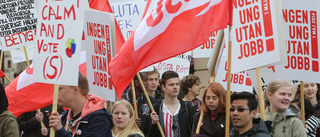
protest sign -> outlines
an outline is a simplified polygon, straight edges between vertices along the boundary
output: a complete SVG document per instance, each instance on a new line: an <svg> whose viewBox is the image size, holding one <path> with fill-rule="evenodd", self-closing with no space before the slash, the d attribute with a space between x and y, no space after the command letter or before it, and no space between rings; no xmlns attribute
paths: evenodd
<svg viewBox="0 0 320 137"><path fill-rule="evenodd" d="M257 0L253 1L235 0L233 4L233 10L232 47L232 65L237 67L232 67L231 72L233 73L237 72L251 69L263 66L281 61L280 52L281 51L280 47L284 45L282 26L282 15L275 13L281 13L281 1L275 0Z"/></svg>
<svg viewBox="0 0 320 137"><path fill-rule="evenodd" d="M210 36L206 42L202 44L197 48L192 51L192 54L193 58L206 58L210 57L210 56L212 52L212 50L218 50L213 46L215 46L216 38L218 31L213 31L210 35Z"/></svg>
<svg viewBox="0 0 320 137"><path fill-rule="evenodd" d="M78 84L78 67L81 43L83 31L84 14L84 10L86 7L87 1L77 0L73 1L65 0L58 1L37 1L37 6L39 15L38 19L39 23L37 27L37 38L36 43L37 49L34 55L34 81L37 82L57 84L77 86Z"/></svg>
<svg viewBox="0 0 320 137"><path fill-rule="evenodd" d="M24 48L22 47L18 48L15 48L10 50L11 58L12 56L12 61L13 63L17 63L26 61L26 56L24 50ZM34 45L28 45L30 46L26 46L27 56L28 54L28 59L31 60L33 59L34 52L36 48L36 46Z"/></svg>
<svg viewBox="0 0 320 137"><path fill-rule="evenodd" d="M110 13L93 10L85 10L85 17L84 34L85 38L84 42L86 50L87 66L87 76L90 90L90 94L94 94L99 96L107 100L114 102L115 100L115 90L112 84L109 70L108 65L110 61L113 56L113 49L115 49L115 42L112 40L115 36L110 32L115 31L114 26L114 14Z"/></svg>
<svg viewBox="0 0 320 137"><path fill-rule="evenodd" d="M125 39L126 40L128 39L137 27L140 22L144 12L146 5L146 1L144 0L111 0L110 3L111 6L117 20L118 24Z"/></svg>
<svg viewBox="0 0 320 137"><path fill-rule="evenodd" d="M190 68L191 56L191 51L184 53L169 59L162 61L158 63L156 63L140 71L141 72L152 71L154 67L159 70L160 76L166 71L171 70L176 72L179 74L179 78L181 79L185 76L189 75Z"/></svg>
<svg viewBox="0 0 320 137"><path fill-rule="evenodd" d="M318 30L319 10L320 6L319 1L308 0L304 1L293 0L283 0L283 8L282 12L283 14L284 26L286 34L285 38L287 49L287 59L288 63L286 64L276 66L276 78L283 78L293 80L291 79L314 82L320 83L318 77L320 76L319 69L319 35Z"/></svg>
<svg viewBox="0 0 320 137"><path fill-rule="evenodd" d="M37 19L37 14L35 6L35 1L31 0L0 0L0 49L3 50L9 50L14 48L18 48L23 46L27 46L35 43L35 38Z"/></svg>

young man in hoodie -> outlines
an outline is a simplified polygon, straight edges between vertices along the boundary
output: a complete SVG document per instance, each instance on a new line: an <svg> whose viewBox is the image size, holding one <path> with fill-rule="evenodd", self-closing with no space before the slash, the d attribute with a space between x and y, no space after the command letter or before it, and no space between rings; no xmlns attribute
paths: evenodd
<svg viewBox="0 0 320 137"><path fill-rule="evenodd" d="M2 84L0 82L0 136L3 137L18 137L19 135L19 128L18 124L16 120L16 118L11 112L7 110L8 104L8 100L6 95L5 90Z"/></svg>
<svg viewBox="0 0 320 137"><path fill-rule="evenodd" d="M269 134L268 129L265 124L263 120L260 118L255 118L255 117L257 113L257 109L258 103L254 95L248 92L242 92L238 93L235 93L231 95L231 103L230 114L232 123L234 127L234 128L231 129L230 133L230 137L271 137Z"/></svg>
<svg viewBox="0 0 320 137"><path fill-rule="evenodd" d="M56 136L63 137L80 137L78 136L85 137L112 137L112 131L111 133L112 125L112 117L110 113L104 108L104 104L105 100L104 100L98 96L92 95L88 95L89 90L88 81L85 76L79 73L78 86L74 86L60 85L59 86L58 104L63 107L67 107L71 109L66 111L62 114L61 119L58 112L52 112L50 117L49 126L54 128L56 132Z"/></svg>

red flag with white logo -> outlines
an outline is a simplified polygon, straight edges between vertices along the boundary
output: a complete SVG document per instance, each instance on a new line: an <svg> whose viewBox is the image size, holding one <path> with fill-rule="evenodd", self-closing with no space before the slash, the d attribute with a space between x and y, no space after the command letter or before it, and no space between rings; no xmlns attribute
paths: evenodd
<svg viewBox="0 0 320 137"><path fill-rule="evenodd" d="M90 0L89 4L90 8L95 9L101 11L112 13L113 13L113 12L110 5L108 0ZM119 52L120 49L125 42L125 40L120 29L118 24L116 20L115 18L115 20L116 38L116 52Z"/></svg>
<svg viewBox="0 0 320 137"><path fill-rule="evenodd" d="M146 13L139 26L123 46L118 54L111 61L109 65L110 73L112 80L117 91L117 95L120 99L123 92L137 72L146 67L155 63L194 49L207 40L211 32L217 30L225 28L231 21L229 16L232 12L230 0L198 0L192 1L188 0L175 2L171 0L159 0L157 1L149 1L147 7L151 8Z"/></svg>
<svg viewBox="0 0 320 137"><path fill-rule="evenodd" d="M11 112L17 117L26 112L32 111L49 105L52 104L53 98L54 88L54 84L50 84L33 82L33 64L32 64L25 70L6 87L5 89L9 104L8 110ZM86 62L85 53L81 51L79 66L79 71L86 76Z"/></svg>

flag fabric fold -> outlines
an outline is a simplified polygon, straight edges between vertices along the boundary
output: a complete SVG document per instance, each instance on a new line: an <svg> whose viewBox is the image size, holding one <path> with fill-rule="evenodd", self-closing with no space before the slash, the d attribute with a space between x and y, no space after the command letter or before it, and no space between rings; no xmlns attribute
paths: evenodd
<svg viewBox="0 0 320 137"><path fill-rule="evenodd" d="M116 90L118 98L121 98L123 92L137 72L150 65L191 50L199 46L207 40L211 32L217 30L225 28L231 23L230 18L230 14L232 14L231 4L231 0L212 0L190 1L181 1L172 3L172 0L159 0L157 1L149 1L147 6L148 8L146 13L138 27L131 36L124 44L121 49L111 61L109 65L110 74Z"/></svg>
<svg viewBox="0 0 320 137"><path fill-rule="evenodd" d="M6 75L0 68L0 77L5 77Z"/></svg>
<svg viewBox="0 0 320 137"><path fill-rule="evenodd" d="M108 0L90 0L89 3L89 7L93 9L106 12L113 13L113 12ZM120 50L120 49L125 42L125 40L123 36L120 28L116 19L115 20L115 25L116 23L115 27L116 41L116 52L119 52Z"/></svg>

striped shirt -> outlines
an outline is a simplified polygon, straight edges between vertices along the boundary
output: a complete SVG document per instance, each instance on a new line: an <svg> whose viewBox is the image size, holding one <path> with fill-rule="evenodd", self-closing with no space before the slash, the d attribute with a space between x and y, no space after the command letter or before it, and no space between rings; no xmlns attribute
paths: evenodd
<svg viewBox="0 0 320 137"><path fill-rule="evenodd" d="M306 132L308 137L316 137L316 132L317 130L320 126L320 120L319 118L314 116L315 115L311 115L306 121L305 123L307 127L307 128Z"/></svg>
<svg viewBox="0 0 320 137"><path fill-rule="evenodd" d="M165 104L163 102L163 113L162 111L164 122L164 133L166 137L174 137L173 128L172 130L173 124L173 116L177 115L179 114L180 106L181 106L179 102L179 104L178 108L175 113L176 114L171 114L169 110L167 108Z"/></svg>

